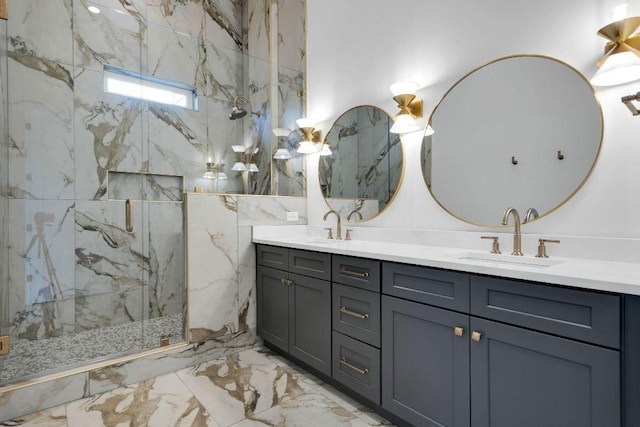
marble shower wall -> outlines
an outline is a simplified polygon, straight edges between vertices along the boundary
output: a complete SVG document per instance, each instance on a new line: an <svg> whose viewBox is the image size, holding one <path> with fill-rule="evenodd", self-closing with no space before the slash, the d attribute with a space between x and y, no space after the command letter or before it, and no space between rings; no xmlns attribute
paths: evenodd
<svg viewBox="0 0 640 427"><path fill-rule="evenodd" d="M7 237L7 224L6 219L8 215L7 182L8 155L7 134L7 26L7 22L0 19L0 335L4 335L8 333L8 286L4 285L8 282L8 265L6 245ZM0 369L1 371L3 362L0 358Z"/></svg>
<svg viewBox="0 0 640 427"><path fill-rule="evenodd" d="M272 131L277 128L293 130L298 128L294 120L305 116L304 99L306 67L306 0L245 0L244 29L246 44L246 54L244 58L244 92L250 98L253 109L261 113L260 117L252 117L249 129L245 133L244 146L260 147L255 161L261 172L248 175L247 186L250 194L270 195L306 196L306 179L304 167L304 157L295 152L299 139L279 138ZM278 148L287 148L295 158L289 160L274 160L273 155Z"/></svg>
<svg viewBox="0 0 640 427"><path fill-rule="evenodd" d="M216 339L243 331L256 329L256 277L255 273L256 265L254 245L251 241L251 226L259 225L307 224L306 202L305 198L218 195L189 193L187 197L187 236L189 291L188 333L189 342L199 342ZM299 215L299 222L286 222L286 213L290 211L296 211Z"/></svg>

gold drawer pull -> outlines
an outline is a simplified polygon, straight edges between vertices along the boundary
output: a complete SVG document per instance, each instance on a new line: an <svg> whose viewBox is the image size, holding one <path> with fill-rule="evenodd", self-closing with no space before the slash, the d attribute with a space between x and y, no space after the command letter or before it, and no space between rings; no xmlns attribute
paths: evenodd
<svg viewBox="0 0 640 427"><path fill-rule="evenodd" d="M353 370L362 375L366 375L369 371L368 369L362 369L355 366L347 361L343 356L340 360L341 364L346 366Z"/></svg>
<svg viewBox="0 0 640 427"><path fill-rule="evenodd" d="M340 270L340 274L352 275L353 276L365 278L369 277L369 273L367 272L359 272L348 270L344 268L341 268Z"/></svg>
<svg viewBox="0 0 640 427"><path fill-rule="evenodd" d="M367 314L363 314L359 313L349 310L345 307L341 307L340 310L340 312L360 319L368 319L369 317L369 315Z"/></svg>

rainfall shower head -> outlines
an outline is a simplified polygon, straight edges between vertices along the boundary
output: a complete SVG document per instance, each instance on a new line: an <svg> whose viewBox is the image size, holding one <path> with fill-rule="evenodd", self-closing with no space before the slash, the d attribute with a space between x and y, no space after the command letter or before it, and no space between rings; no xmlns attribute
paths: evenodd
<svg viewBox="0 0 640 427"><path fill-rule="evenodd" d="M238 96L234 98L232 110L229 116L229 120L234 120L239 119L244 117L248 114L247 110L238 107L238 102L241 100L245 101L249 104L249 99L244 96ZM258 112L252 112L250 113L259 117L262 115Z"/></svg>
<svg viewBox="0 0 640 427"><path fill-rule="evenodd" d="M231 113L229 115L230 120L235 120L246 116L247 115L247 111L238 107L234 106L232 109Z"/></svg>

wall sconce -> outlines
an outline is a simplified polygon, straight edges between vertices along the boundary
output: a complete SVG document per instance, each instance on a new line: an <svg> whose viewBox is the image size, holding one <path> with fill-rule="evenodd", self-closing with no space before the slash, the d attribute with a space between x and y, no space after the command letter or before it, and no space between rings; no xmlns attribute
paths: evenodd
<svg viewBox="0 0 640 427"><path fill-rule="evenodd" d="M320 156L331 156L332 154L332 152L329 146L329 144L324 143L320 152Z"/></svg>
<svg viewBox="0 0 640 427"><path fill-rule="evenodd" d="M213 163L212 158L208 158L206 165L206 170L202 178L213 180L224 180L229 179L224 171L224 163L217 164Z"/></svg>
<svg viewBox="0 0 640 427"><path fill-rule="evenodd" d="M251 173L259 172L259 168L257 166L255 162L256 155L259 151L259 147L256 147L253 151L241 145L234 145L231 147L234 152L235 156L235 162L232 168L232 171L243 172L247 171Z"/></svg>
<svg viewBox="0 0 640 427"><path fill-rule="evenodd" d="M318 152L317 148L315 147L315 143L321 142L321 131L315 129L315 124L310 119L306 118L297 119L296 122L302 133L302 139L296 152L303 154L309 154L313 153Z"/></svg>
<svg viewBox="0 0 640 427"><path fill-rule="evenodd" d="M279 160L288 160L292 158L291 153L287 149L283 147L284 148L278 148L274 154L272 159ZM291 131L285 128L276 128L272 130L278 141L278 146L281 139L287 138Z"/></svg>
<svg viewBox="0 0 640 427"><path fill-rule="evenodd" d="M640 26L640 17L626 17L628 10L628 5L622 5L617 8L615 14L618 20L601 28L597 34L610 41L605 45L605 55L595 64L600 68L590 81L594 86L610 86L629 82L640 79L640 34L633 34Z"/></svg>
<svg viewBox="0 0 640 427"><path fill-rule="evenodd" d="M416 131L421 128L415 118L422 118L423 101L416 98L416 92L418 88L418 84L411 82L397 82L389 87L394 96L393 99L397 102L400 112L395 116L394 123L390 130L393 133L408 133Z"/></svg>

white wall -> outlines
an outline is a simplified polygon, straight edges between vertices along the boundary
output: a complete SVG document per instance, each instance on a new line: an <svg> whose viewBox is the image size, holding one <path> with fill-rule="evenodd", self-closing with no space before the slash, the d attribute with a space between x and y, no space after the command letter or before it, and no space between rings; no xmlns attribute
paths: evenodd
<svg viewBox="0 0 640 427"><path fill-rule="evenodd" d="M423 88L418 93L425 102L425 122L448 88L469 71L496 58L516 54L540 54L555 57L571 65L590 78L596 70L595 63L602 54L605 42L597 34L597 30L611 21L611 14L617 2L609 0L489 0L483 1L463 0L308 0L308 88L307 115L322 120L320 126L325 133L337 117L351 107L364 104L376 105L394 115L397 110L387 86L401 80L417 81ZM634 117L620 101L620 97L636 93L640 88L640 81L611 88L597 88L597 96L602 106L605 126L603 144L596 168L580 192L561 208L541 220L523 227L523 233L607 237L640 238L640 117ZM482 230L451 217L433 200L424 183L420 165L421 133L404 135L406 167L399 194L392 205L380 216L361 225L366 226L452 230ZM327 209L320 193L317 176L317 157L308 157L308 202L309 224L322 224L322 215ZM640 15L640 1L630 1L632 15Z"/></svg>

